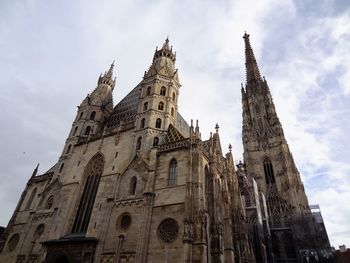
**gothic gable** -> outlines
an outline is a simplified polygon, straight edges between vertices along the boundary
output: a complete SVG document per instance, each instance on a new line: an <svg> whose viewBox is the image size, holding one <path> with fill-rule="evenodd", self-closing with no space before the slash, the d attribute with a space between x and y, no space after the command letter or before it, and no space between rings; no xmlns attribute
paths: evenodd
<svg viewBox="0 0 350 263"><path fill-rule="evenodd" d="M132 198L137 196L141 197L143 193L146 186L148 175L149 168L146 162L142 158L142 157L137 154L124 171L120 177L120 182L118 194L118 199Z"/></svg>

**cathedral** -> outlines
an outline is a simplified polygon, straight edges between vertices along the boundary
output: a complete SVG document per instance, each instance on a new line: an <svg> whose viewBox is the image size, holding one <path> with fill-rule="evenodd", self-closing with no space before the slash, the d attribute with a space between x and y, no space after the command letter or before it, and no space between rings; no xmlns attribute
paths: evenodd
<svg viewBox="0 0 350 263"><path fill-rule="evenodd" d="M180 86L179 73L175 66L176 55L167 38L160 49L156 49L150 66L145 72L141 82L114 106L112 94L116 84L113 63L107 71L99 76L96 87L80 104L58 161L46 173L38 174L38 167L34 170L27 183L7 227L0 238L0 262L90 263L107 263L137 262L230 263L319 262L320 258L333 262L329 256L330 245L321 215L315 215L309 205L303 184L288 145L266 80L261 75L250 42L249 35L244 33L245 50L246 82L241 88L242 98L242 122L243 162L234 163L231 145L226 151L221 146L218 124L210 135L203 138L197 121L188 123L181 115L178 108Z"/></svg>

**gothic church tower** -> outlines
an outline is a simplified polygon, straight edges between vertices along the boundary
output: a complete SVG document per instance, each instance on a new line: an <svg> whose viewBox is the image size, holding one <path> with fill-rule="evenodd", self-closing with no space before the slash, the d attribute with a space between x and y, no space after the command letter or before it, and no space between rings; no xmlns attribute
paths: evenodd
<svg viewBox="0 0 350 263"><path fill-rule="evenodd" d="M245 42L246 72L246 82L245 89L242 85L242 96L243 118L242 137L244 149L244 160L249 174L255 178L261 190L267 198L268 206L270 212L272 224L283 224L287 214L300 214L309 211L307 198L304 189L304 187L285 138L281 124L277 115L267 81L261 77L259 70L249 39L249 35L245 33L243 38Z"/></svg>

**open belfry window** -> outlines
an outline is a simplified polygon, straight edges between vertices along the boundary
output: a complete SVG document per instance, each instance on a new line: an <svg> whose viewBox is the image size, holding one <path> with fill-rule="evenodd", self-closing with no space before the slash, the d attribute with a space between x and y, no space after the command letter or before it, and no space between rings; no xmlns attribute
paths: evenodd
<svg viewBox="0 0 350 263"><path fill-rule="evenodd" d="M162 102L160 102L158 106L158 110L164 110L164 103Z"/></svg>
<svg viewBox="0 0 350 263"><path fill-rule="evenodd" d="M161 87L160 94L161 96L165 96L166 94L166 89L163 85L163 87Z"/></svg>
<svg viewBox="0 0 350 263"><path fill-rule="evenodd" d="M264 172L267 184L271 184L275 183L275 179L274 175L273 168L271 161L267 158L264 159L264 165L263 163L264 168Z"/></svg>
<svg viewBox="0 0 350 263"><path fill-rule="evenodd" d="M86 233L90 219L97 192L104 167L104 157L99 153L90 160L85 169L84 174L85 179L83 193L82 193L78 209L72 229L72 233Z"/></svg>
<svg viewBox="0 0 350 263"><path fill-rule="evenodd" d="M159 117L156 121L156 128L161 128L161 120Z"/></svg>

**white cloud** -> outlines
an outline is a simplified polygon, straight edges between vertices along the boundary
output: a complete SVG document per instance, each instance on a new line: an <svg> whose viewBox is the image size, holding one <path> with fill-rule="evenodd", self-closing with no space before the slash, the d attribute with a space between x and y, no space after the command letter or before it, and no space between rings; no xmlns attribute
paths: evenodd
<svg viewBox="0 0 350 263"><path fill-rule="evenodd" d="M347 136L350 130L348 101L350 93L350 62L349 12L327 17L310 16L296 2L272 0L262 1L160 1L145 2L139 1L82 1L78 2L62 1L54 2L24 1L0 5L0 69L4 76L0 80L0 94L3 123L7 124L0 132L3 145L0 161L5 174L0 178L0 199L5 211L0 217L0 224L6 224L24 186L39 159L42 165L41 171L47 169L57 160L75 113L75 107L94 87L99 73L105 70L112 60L116 59L117 84L114 94L116 102L129 92L140 80L151 62L155 46L160 46L168 34L176 52L181 84L179 111L188 119L199 119L203 139L207 138L217 122L220 126L222 147L225 151L231 142L236 159L241 158L241 112L240 83L245 81L243 33L246 29L251 35L251 40L261 71L270 85L278 113L290 146L306 185L311 202L320 202L332 244L337 245L349 241L338 226L342 225L348 230L348 205L338 199L346 200L349 193L349 144ZM323 10L329 8L329 4L318 6ZM335 211L339 211L337 217L331 215ZM8 185L5 190L1 185Z"/></svg>

